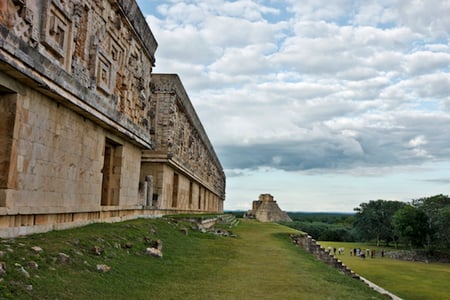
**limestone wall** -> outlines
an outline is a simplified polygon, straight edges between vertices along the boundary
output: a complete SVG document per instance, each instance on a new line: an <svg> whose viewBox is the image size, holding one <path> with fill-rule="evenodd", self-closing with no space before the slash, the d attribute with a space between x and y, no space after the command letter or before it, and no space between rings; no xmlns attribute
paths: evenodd
<svg viewBox="0 0 450 300"><path fill-rule="evenodd" d="M223 212L223 203L224 199L212 192L191 176L187 175L176 168L171 167L168 163L149 162L146 158L142 164L141 175L141 184L144 180L144 177L150 175L153 181L152 192L154 193L152 198L156 200L151 203L152 208L158 209L181 210L179 209L200 212ZM142 199L143 203L147 201Z"/></svg>
<svg viewBox="0 0 450 300"><path fill-rule="evenodd" d="M9 213L19 212L24 213L50 211L56 212L64 207L76 208L83 204L88 210L92 208L93 200L99 198L100 193L102 158L102 148L97 141L101 140L102 132L91 122L78 115L41 94L23 86L24 93L16 95L17 114L15 119L13 140L14 145L10 162L10 180L7 187L14 190L5 203ZM77 202L72 200L77 195Z"/></svg>
<svg viewBox="0 0 450 300"><path fill-rule="evenodd" d="M8 214L19 213L23 214L50 213L99 210L101 203L105 142L109 139L114 140L121 147L120 162L114 171L119 176L116 188L120 200L115 204L124 207L137 207L139 174L141 149L111 134L88 119L42 94L25 86L21 86L20 93L10 93L0 96L0 106L15 107L16 112L10 133L2 136L9 151L2 152L0 160L8 162L8 168L4 167L2 174L3 183L0 189L0 204ZM0 77L0 86L7 86L8 82ZM3 120L12 119L11 115Z"/></svg>
<svg viewBox="0 0 450 300"><path fill-rule="evenodd" d="M13 141L13 133L15 120L16 106L16 97L14 94L2 93L1 98L3 99L0 103L0 189L5 189L10 186L9 173L11 153ZM5 199L0 196L0 206L5 206Z"/></svg>

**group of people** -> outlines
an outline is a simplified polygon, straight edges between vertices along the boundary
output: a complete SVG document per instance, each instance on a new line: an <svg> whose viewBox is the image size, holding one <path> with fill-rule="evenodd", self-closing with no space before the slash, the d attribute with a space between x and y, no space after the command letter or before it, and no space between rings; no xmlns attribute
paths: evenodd
<svg viewBox="0 0 450 300"><path fill-rule="evenodd" d="M365 251L360 248L351 248L349 254L350 252L350 256L357 256L363 259L367 258L365 257L375 258L376 254L376 250L374 249L366 249ZM338 254L339 255L343 255L345 250L344 247L340 247L337 249L334 247L328 246L328 253L332 254L331 253L331 251L333 251L333 255L336 255L336 250ZM382 256L383 258L385 253L383 248L381 251L381 258Z"/></svg>
<svg viewBox="0 0 450 300"><path fill-rule="evenodd" d="M328 253L332 254L331 253L332 249L333 251L333 255L336 255L336 249L338 253L340 255L344 254L344 249L345 251L344 247L341 247L337 249L335 248L331 248L331 246L328 246Z"/></svg>

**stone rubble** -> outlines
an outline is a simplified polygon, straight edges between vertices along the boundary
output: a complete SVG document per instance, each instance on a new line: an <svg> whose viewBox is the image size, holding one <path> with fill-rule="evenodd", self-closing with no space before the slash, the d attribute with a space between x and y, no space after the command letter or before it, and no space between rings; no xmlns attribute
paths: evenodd
<svg viewBox="0 0 450 300"><path fill-rule="evenodd" d="M66 254L61 252L61 253L58 254L58 260L61 264L65 264L69 262L70 256Z"/></svg>
<svg viewBox="0 0 450 300"><path fill-rule="evenodd" d="M104 250L105 249L103 249L98 246L94 246L92 250L93 254L94 254L99 256L103 254Z"/></svg>
<svg viewBox="0 0 450 300"><path fill-rule="evenodd" d="M163 254L161 250L156 248L150 247L152 248L146 248L145 254L148 255L150 255L156 257L162 258L163 256Z"/></svg>
<svg viewBox="0 0 450 300"><path fill-rule="evenodd" d="M31 247L32 250L36 252L41 252L44 250L40 247L38 246L35 246Z"/></svg>
<svg viewBox="0 0 450 300"><path fill-rule="evenodd" d="M97 271L103 273L109 272L111 268L111 267L105 264L97 264L96 267Z"/></svg>
<svg viewBox="0 0 450 300"><path fill-rule="evenodd" d="M39 265L34 261L29 261L27 264L30 269L37 270L39 267Z"/></svg>
<svg viewBox="0 0 450 300"><path fill-rule="evenodd" d="M19 270L20 270L20 271L26 278L30 278L30 275L28 271L26 270L25 269L25 268L21 266Z"/></svg>

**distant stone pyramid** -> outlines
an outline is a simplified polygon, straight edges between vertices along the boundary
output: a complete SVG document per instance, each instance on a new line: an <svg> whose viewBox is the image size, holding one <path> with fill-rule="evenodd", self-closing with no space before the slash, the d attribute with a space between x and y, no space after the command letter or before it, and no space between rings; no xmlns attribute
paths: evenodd
<svg viewBox="0 0 450 300"><path fill-rule="evenodd" d="M253 201L252 206L252 210L246 211L245 217L250 218L255 218L261 222L276 222L283 221L292 222L292 219L288 215L288 214L280 209L276 201L273 200L273 196L269 194L261 194L258 200Z"/></svg>

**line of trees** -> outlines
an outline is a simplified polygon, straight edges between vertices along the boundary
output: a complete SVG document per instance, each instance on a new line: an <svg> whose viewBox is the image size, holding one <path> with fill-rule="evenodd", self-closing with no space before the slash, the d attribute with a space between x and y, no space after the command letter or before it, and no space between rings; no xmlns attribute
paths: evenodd
<svg viewBox="0 0 450 300"><path fill-rule="evenodd" d="M354 218L354 214L348 213L317 213L295 212L288 212L289 215L294 222L280 222L281 224L306 232L316 240L329 241L333 241L352 242L356 240L353 228Z"/></svg>
<svg viewBox="0 0 450 300"><path fill-rule="evenodd" d="M309 233L315 240L352 242L359 241L375 241L379 247L382 242L387 246L392 244L396 247L401 244L412 249L424 249L432 255L441 253L446 256L450 256L450 197L441 194L434 196L416 199L408 203L398 201L382 200L373 200L366 203L362 203L354 210L356 214L328 213L300 213L290 212L289 215L294 222L281 222L285 225Z"/></svg>
<svg viewBox="0 0 450 300"><path fill-rule="evenodd" d="M424 248L429 251L438 250L448 251L450 248L450 197L441 194L434 196L412 200L411 204L398 201L378 200L373 200L367 203L361 203L359 207L355 208L355 221L353 226L359 240L366 240L364 241L376 240L378 245L383 241L388 245L392 242L397 246L399 242L412 248Z"/></svg>

